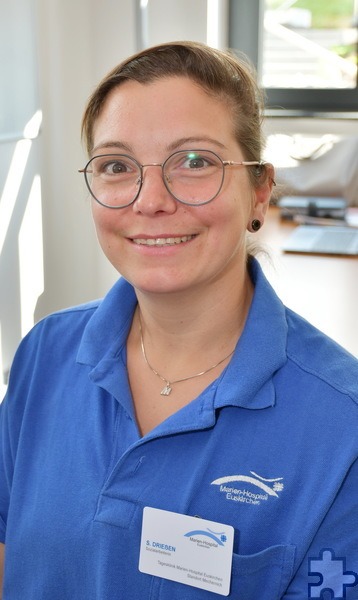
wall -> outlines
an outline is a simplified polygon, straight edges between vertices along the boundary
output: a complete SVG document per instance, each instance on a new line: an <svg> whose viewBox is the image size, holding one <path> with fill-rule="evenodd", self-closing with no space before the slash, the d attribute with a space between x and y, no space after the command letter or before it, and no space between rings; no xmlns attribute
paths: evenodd
<svg viewBox="0 0 358 600"><path fill-rule="evenodd" d="M101 2L48 0L38 0L38 52L41 106L43 111L42 144L42 179L45 291L39 300L36 312L37 319L51 311L101 295L97 283L101 267L90 214L90 204L87 198L81 175L76 171L84 165L85 156L80 143L80 123L84 104L96 80L108 70L114 60L119 60L126 52L134 50L134 21L131 3L125 3L120 12L122 17L114 32L106 30L109 24L114 28L117 20L108 18L116 12L116 1ZM102 19L106 15L107 25Z"/></svg>
<svg viewBox="0 0 358 600"><path fill-rule="evenodd" d="M34 0L20 0L16 3L1 3L0 68L1 94L0 101L0 388L2 383L2 369L7 369L15 346L22 335L30 312L33 312L37 297L41 290L41 264L37 272L38 277L29 278L28 274L31 270L29 245L36 263L41 242L41 237L32 225L32 220L41 221L41 212L38 174L39 160L38 120L38 91L34 36ZM21 300L25 294L28 300L26 308Z"/></svg>

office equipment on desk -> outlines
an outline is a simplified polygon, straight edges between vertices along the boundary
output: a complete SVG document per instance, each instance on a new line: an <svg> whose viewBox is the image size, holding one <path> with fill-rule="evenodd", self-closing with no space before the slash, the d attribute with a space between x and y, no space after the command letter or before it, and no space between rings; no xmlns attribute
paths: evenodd
<svg viewBox="0 0 358 600"><path fill-rule="evenodd" d="M341 256L358 256L358 229L353 227L344 226L340 227L339 226L311 225L300 225L293 230L283 244L282 248L283 252L314 254L323 254Z"/></svg>
<svg viewBox="0 0 358 600"><path fill-rule="evenodd" d="M276 202L280 210L280 217L284 219L293 220L298 216L303 216L332 219L339 219L344 221L347 207L347 202L344 198L303 196L284 196Z"/></svg>

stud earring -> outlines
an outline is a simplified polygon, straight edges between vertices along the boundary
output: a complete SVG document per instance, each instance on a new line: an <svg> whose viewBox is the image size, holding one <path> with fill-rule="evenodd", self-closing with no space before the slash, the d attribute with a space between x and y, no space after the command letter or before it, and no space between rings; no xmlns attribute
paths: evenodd
<svg viewBox="0 0 358 600"><path fill-rule="evenodd" d="M257 232L261 227L261 223L260 220L256 219L253 219L251 223L251 227L253 232Z"/></svg>

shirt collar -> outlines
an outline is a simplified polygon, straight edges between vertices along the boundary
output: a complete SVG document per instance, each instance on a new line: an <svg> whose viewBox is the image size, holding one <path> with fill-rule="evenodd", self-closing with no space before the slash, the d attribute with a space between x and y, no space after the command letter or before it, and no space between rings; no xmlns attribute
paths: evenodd
<svg viewBox="0 0 358 600"><path fill-rule="evenodd" d="M287 325L285 307L279 299L264 275L260 266L256 259L250 259L250 273L254 286L254 294L245 327L239 340L233 357L223 375L215 402L216 407L230 404L248 408L258 409L275 405L275 393L272 376L287 361L286 350L288 329Z"/></svg>
<svg viewBox="0 0 358 600"><path fill-rule="evenodd" d="M126 342L137 301L136 295L134 289L122 276L114 285L103 299L94 313L86 325L81 341L77 357L77 361L82 364L86 364L95 367L98 362L104 358L111 358L118 356Z"/></svg>
<svg viewBox="0 0 358 600"><path fill-rule="evenodd" d="M250 259L250 274L255 287L253 299L245 326L229 365L217 383L215 390L214 407L219 408L223 406L232 405L250 409L259 409L271 406L275 403L275 394L271 376L286 362L287 326L285 308L266 279L256 259ZM117 359L126 342L137 300L134 289L124 278L120 278L102 301L88 322L83 334L77 358L78 362L95 367L97 364L104 377L105 366Z"/></svg>

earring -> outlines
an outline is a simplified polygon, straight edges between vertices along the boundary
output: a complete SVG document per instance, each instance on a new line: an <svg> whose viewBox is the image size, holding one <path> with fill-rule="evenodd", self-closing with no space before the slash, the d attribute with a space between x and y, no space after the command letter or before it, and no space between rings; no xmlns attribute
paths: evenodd
<svg viewBox="0 0 358 600"><path fill-rule="evenodd" d="M261 223L260 220L256 219L253 219L251 223L251 227L253 232L257 232L261 227Z"/></svg>

